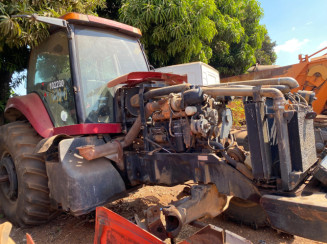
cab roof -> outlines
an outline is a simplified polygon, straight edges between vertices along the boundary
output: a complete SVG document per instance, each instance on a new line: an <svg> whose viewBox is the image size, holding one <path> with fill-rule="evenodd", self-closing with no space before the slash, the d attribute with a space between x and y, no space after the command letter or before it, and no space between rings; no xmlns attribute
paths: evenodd
<svg viewBox="0 0 327 244"><path fill-rule="evenodd" d="M66 20L68 23L77 24L96 27L113 29L126 34L132 36L139 38L142 36L141 30L132 26L128 25L122 23L107 19L90 15L83 14L71 12L64 15L59 18Z"/></svg>

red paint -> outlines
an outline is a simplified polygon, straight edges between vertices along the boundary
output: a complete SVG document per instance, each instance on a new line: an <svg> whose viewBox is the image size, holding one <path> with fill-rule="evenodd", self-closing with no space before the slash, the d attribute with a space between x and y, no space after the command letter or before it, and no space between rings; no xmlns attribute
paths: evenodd
<svg viewBox="0 0 327 244"><path fill-rule="evenodd" d="M148 244L163 244L165 243L150 233L119 215L108 209L104 207L96 207L96 219L94 240L94 244L109 243L118 243L133 244L137 243Z"/></svg>
<svg viewBox="0 0 327 244"><path fill-rule="evenodd" d="M9 99L5 111L5 113L10 111L10 109L16 109L22 113L27 119L40 136L47 138L58 134L77 135L98 134L117 133L121 133L121 126L119 123L101 124L79 124L60 127L54 128L50 118L47 111L44 106L42 101L38 95L34 93L23 96L15 97Z"/></svg>
<svg viewBox="0 0 327 244"><path fill-rule="evenodd" d="M169 73L153 72L131 72L131 73L118 77L108 82L107 86L110 88L120 84L125 84L128 86L134 86L140 83L141 83L149 81L163 81L170 85L182 84L184 82L188 83L187 82L187 76L185 75L181 75Z"/></svg>
<svg viewBox="0 0 327 244"><path fill-rule="evenodd" d="M34 93L23 96L15 97L9 99L4 113L8 113L12 109L16 109L22 113L27 119L40 136L45 138L50 137L53 133L53 125L47 111L44 106L42 101L38 95Z"/></svg>
<svg viewBox="0 0 327 244"><path fill-rule="evenodd" d="M54 128L53 133L53 135L61 134L74 135L98 134L100 134L121 133L121 126L119 123L99 124L93 123L95 124L81 124L71 125L60 127Z"/></svg>

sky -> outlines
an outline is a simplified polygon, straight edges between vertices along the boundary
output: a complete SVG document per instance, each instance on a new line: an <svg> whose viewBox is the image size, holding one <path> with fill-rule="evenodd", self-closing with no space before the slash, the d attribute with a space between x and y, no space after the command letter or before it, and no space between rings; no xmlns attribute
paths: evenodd
<svg viewBox="0 0 327 244"><path fill-rule="evenodd" d="M276 45L275 50L277 54L277 59L275 64L283 66L297 63L299 62L298 55L301 54L305 55L306 54L310 55L324 47L327 47L327 0L258 0L260 3L264 11L264 16L260 23L266 25L269 35L272 41L276 41ZM327 49L316 55L319 56L327 53Z"/></svg>

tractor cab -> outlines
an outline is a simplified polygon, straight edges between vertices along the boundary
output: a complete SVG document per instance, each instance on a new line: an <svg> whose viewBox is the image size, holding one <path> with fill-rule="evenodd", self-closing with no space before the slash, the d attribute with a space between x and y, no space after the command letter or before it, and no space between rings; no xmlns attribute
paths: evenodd
<svg viewBox="0 0 327 244"><path fill-rule="evenodd" d="M116 87L108 88L107 82L132 71L148 71L148 64L138 39L141 35L140 30L117 22L97 17L74 13L70 13L61 17L63 25L51 22L55 18L46 18L45 22L51 24L49 38L32 50L28 70L27 93L37 93L43 102L54 127L88 123L115 123L115 114L113 100Z"/></svg>

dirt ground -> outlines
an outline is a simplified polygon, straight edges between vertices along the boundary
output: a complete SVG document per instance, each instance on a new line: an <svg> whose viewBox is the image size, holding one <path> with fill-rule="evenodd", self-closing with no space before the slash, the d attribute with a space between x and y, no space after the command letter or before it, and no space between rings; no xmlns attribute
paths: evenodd
<svg viewBox="0 0 327 244"><path fill-rule="evenodd" d="M93 243L95 212L79 217L74 217L67 214L63 213L47 224L40 226L29 228L17 228L13 227L11 234L12 239L18 244L26 243L25 232L30 233L36 244L53 243L57 244L66 243L74 244L89 243ZM176 197L183 189L185 185L181 185L173 187L148 186L137 189L124 198L106 205L108 208L132 221L135 213L142 219L144 216L143 211L152 205L166 205L172 201L177 201ZM254 230L249 227L239 225L229 221L222 216L219 216L211 220L207 220L206 222L231 231L246 238L256 244L265 244L284 243L286 244L297 243L301 244L320 243L299 237L282 234L270 228L263 228L258 230ZM187 225L182 231L180 238L188 237L198 229ZM6 222L6 218L1 218L0 223ZM181 239L177 239L179 242Z"/></svg>

